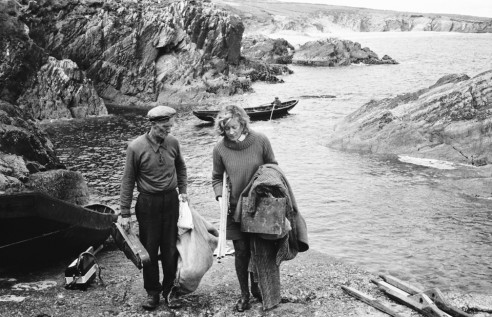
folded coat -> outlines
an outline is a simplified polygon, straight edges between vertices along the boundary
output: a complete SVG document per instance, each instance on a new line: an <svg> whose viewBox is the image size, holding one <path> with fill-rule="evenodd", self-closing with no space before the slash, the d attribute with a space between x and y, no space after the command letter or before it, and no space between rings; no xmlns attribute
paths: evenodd
<svg viewBox="0 0 492 317"><path fill-rule="evenodd" d="M282 261L294 258L298 252L303 252L309 249L307 229L306 223L299 210L291 187L284 173L277 164L265 164L259 167L246 187L241 194L241 197L248 197L249 200L248 207L253 209L256 205L256 201L259 197L256 188L265 187L275 188L283 194L282 196L286 198L288 207L286 216L291 225L292 229L288 236L289 244L279 251L285 253L276 255L278 264ZM235 222L240 222L243 209L242 198L238 202L236 209L232 215ZM285 251L285 247L290 248Z"/></svg>
<svg viewBox="0 0 492 317"><path fill-rule="evenodd" d="M259 234L250 234L251 240L251 258L250 269L253 273L255 278L259 284L260 290L262 295L263 309L269 309L274 307L279 304L281 300L280 293L280 274L279 267L282 261L293 259L300 252L307 251L309 248L306 223L299 211L290 185L281 169L275 164L266 164L261 166L253 176L247 187L241 192L241 197L248 197L248 202L247 206L243 206L242 199L239 200L237 207L232 216L239 223L244 208L255 208L257 200L260 196L259 192L263 192L265 188L273 189L278 195L287 199L286 217L289 221L291 225L291 229L287 235L278 240L267 240L261 239ZM252 212L252 210L245 211L243 212Z"/></svg>

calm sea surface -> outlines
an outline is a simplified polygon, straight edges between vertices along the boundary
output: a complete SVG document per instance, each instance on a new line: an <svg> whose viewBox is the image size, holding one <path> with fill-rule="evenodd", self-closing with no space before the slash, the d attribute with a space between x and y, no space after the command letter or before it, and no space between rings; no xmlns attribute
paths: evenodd
<svg viewBox="0 0 492 317"><path fill-rule="evenodd" d="M492 294L492 201L463 196L453 186L453 178L444 170L405 163L395 158L385 158L336 151L325 146L325 141L339 120L372 99L380 99L430 86L447 73L465 73L472 76L492 68L492 34L424 33L359 33L345 34L342 38L356 41L376 52L380 57L386 54L397 60L400 65L366 66L355 65L337 68L315 68L292 66L295 74L283 77L285 84L254 84L255 93L232 97L223 103L237 102L247 107L271 101L278 95L281 100L300 99L299 104L291 111L291 115L271 121L254 122L251 127L269 136L280 165L291 183L300 209L307 221L312 248L348 262L361 266L375 273L389 273L428 287ZM95 198L117 207L119 183L123 166L125 143L146 130L142 114L137 112L130 114L115 114L111 117L76 121L47 128L64 163L69 167L80 170L88 180ZM212 148L216 140L212 127L185 113L173 133L180 139L188 165L191 191L212 198L210 181ZM337 98L326 98L330 94Z"/></svg>

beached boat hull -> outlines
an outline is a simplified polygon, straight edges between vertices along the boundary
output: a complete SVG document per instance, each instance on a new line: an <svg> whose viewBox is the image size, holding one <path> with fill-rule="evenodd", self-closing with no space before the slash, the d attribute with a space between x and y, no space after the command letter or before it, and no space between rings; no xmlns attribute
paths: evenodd
<svg viewBox="0 0 492 317"><path fill-rule="evenodd" d="M290 100L292 101L283 102L281 106L276 106L273 110L273 114L272 111L273 104L268 104L256 107L244 108L251 120L267 120L271 118L277 118L286 115L298 102L298 100ZM197 110L198 111L193 111L193 114L200 119L206 121L213 122L215 119L219 111L215 110L205 110L201 111Z"/></svg>
<svg viewBox="0 0 492 317"><path fill-rule="evenodd" d="M80 206L63 201L38 192L30 192L8 195L0 195L0 267L17 263L34 260L41 262L48 262L54 259L79 254L91 246L96 247L100 245L109 237L112 224L117 220L117 216L112 209L106 206L97 204L85 206Z"/></svg>

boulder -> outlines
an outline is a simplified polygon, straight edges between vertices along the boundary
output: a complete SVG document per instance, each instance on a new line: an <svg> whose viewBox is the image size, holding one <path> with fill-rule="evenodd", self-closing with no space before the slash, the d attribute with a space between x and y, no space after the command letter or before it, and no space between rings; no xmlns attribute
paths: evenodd
<svg viewBox="0 0 492 317"><path fill-rule="evenodd" d="M38 191L46 193L53 197L75 204L82 205L88 204L90 200L90 196L87 184L81 173L62 169L55 169L47 171L35 173L30 175L28 180L25 185L28 190Z"/></svg>
<svg viewBox="0 0 492 317"><path fill-rule="evenodd" d="M26 164L30 162L35 162L40 166L47 169L51 169L61 165L54 152L53 145L44 132L35 125L31 117L20 109L7 102L0 100L0 152L6 154L10 154L22 157Z"/></svg>
<svg viewBox="0 0 492 317"><path fill-rule="evenodd" d="M21 180L26 180L29 174L29 171L27 167L25 162L22 157L12 154L6 154L0 151L0 173L5 176L9 176Z"/></svg>
<svg viewBox="0 0 492 317"><path fill-rule="evenodd" d="M253 60L259 60L267 63L286 64L290 64L295 50L293 46L284 39L280 38L278 39L274 39L261 35L252 36L244 37L242 42L241 53L243 57Z"/></svg>
<svg viewBox="0 0 492 317"><path fill-rule="evenodd" d="M462 74L445 76L429 87L418 91L367 103L337 124L328 145L338 149L381 154L403 154L416 157L436 159L475 165L485 165L492 162L492 89L492 70L480 74L472 78Z"/></svg>
<svg viewBox="0 0 492 317"><path fill-rule="evenodd" d="M332 67L363 63L364 64L396 64L398 63L386 54L381 60L378 55L366 47L363 49L359 43L346 40L342 40L335 38L329 38L327 39L308 42L300 46L296 51L291 63L309 66L327 66Z"/></svg>

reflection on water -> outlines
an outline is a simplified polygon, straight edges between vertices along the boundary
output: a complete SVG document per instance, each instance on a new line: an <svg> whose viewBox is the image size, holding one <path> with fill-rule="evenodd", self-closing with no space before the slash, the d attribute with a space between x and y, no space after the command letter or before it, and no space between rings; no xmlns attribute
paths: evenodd
<svg viewBox="0 0 492 317"><path fill-rule="evenodd" d="M377 157L341 152L325 147L326 140L339 120L371 99L379 99L429 86L444 74L462 72L474 75L492 64L492 35L433 35L433 45L441 46L441 50L426 51L428 38L411 35L406 38L395 37L392 33L391 44L376 36L364 38L363 43L380 54L387 54L400 61L400 65L360 66L337 68L292 67L296 74L284 77L285 83L275 85L255 84L256 93L228 98L227 103L235 102L245 106L254 106L273 100L273 96L279 96L282 100L301 99L288 116L276 120L254 122L251 127L266 134L270 139L280 165L285 172L293 188L300 209L307 221L312 248L379 273L389 273L429 287L436 286L442 289L459 288L465 291L491 293L492 216L491 201L464 196L453 187L454 178L452 172L403 162L394 157ZM70 122L47 127L65 164L81 171L88 180L94 196L118 208L118 194L125 153L125 143L148 129L142 111L126 115L120 114L104 118ZM210 184L212 147L216 141L212 125L201 122L190 113L181 114L173 133L180 139L188 166L191 190L213 201ZM458 57L462 64L454 62Z"/></svg>

